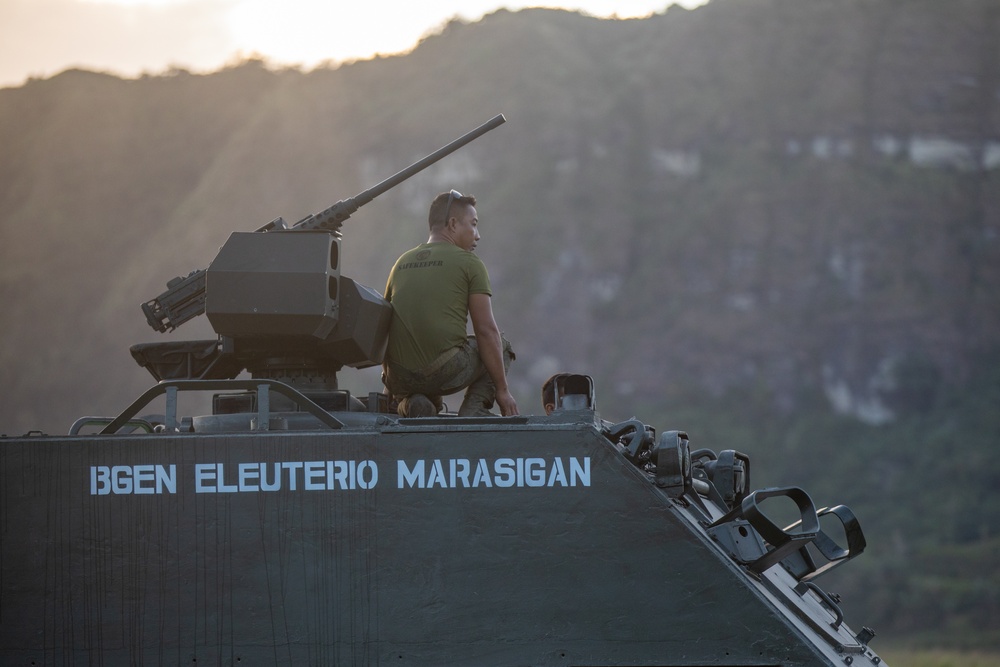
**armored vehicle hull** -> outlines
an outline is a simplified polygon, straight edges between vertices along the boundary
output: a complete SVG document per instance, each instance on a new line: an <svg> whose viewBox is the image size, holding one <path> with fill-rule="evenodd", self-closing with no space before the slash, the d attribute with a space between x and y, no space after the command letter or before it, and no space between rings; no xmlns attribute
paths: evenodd
<svg viewBox="0 0 1000 667"><path fill-rule="evenodd" d="M761 495L737 491L743 502L718 503L734 480L721 474L709 480L703 464L727 458L696 453L693 466L684 433L666 433L650 446L648 426L604 423L593 410L559 410L549 417L404 419L370 413L341 413L342 429L315 423L299 430L16 438L0 441L2 476L0 663L8 664L787 665L878 664L879 658L845 625L838 609L815 584L802 586L819 568L803 568L797 557L822 531L783 548L765 540L771 522L758 509ZM794 490L769 490L797 501L809 529L811 508Z"/></svg>

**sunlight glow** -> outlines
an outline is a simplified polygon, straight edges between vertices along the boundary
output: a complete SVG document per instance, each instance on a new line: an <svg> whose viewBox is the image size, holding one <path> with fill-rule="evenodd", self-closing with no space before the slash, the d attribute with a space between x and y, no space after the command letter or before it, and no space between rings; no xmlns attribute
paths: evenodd
<svg viewBox="0 0 1000 667"><path fill-rule="evenodd" d="M558 7L581 11L594 16L627 18L647 16L665 10L670 0L578 0L574 2L532 2L493 0L428 0L418 3L407 0L369 0L365 2L331 2L327 0L285 0L280 3L269 0L238 0L229 12L227 21L233 41L242 54L256 53L286 64L296 63L311 67L325 61L339 61L391 54L409 50L423 37L433 32L455 17L473 22L501 7L513 10L535 6ZM703 4L708 0L685 0L684 6L692 7Z"/></svg>
<svg viewBox="0 0 1000 667"><path fill-rule="evenodd" d="M163 7L171 5L180 5L194 0L78 0L78 2L85 4L108 5L115 5L125 7Z"/></svg>
<svg viewBox="0 0 1000 667"><path fill-rule="evenodd" d="M426 0L177 0L0 0L0 86L21 84L28 76L48 76L74 66L128 76L160 72L176 67L205 73L250 57L260 57L273 65L312 68L318 65L406 52L456 18L472 23L503 7L513 11L538 6L578 11L592 16L630 18L664 12L672 3L691 9L709 0Z"/></svg>
<svg viewBox="0 0 1000 667"><path fill-rule="evenodd" d="M315 2L308 0L287 0L277 3L267 0L244 0L229 10L226 22L232 42L242 53L257 53L284 63L296 63L312 66L324 61L371 57L377 53L394 53L410 49L420 36L420 22L427 14L419 3L401 3L390 10L385 2L349 3Z"/></svg>

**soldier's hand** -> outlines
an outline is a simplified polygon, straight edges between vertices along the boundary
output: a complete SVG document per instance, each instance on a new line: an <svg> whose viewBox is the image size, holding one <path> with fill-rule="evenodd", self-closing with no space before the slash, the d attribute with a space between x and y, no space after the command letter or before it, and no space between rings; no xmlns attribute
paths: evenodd
<svg viewBox="0 0 1000 667"><path fill-rule="evenodd" d="M496 396L495 400L503 416L514 416L519 414L519 413L516 401L508 388L502 391L498 390Z"/></svg>

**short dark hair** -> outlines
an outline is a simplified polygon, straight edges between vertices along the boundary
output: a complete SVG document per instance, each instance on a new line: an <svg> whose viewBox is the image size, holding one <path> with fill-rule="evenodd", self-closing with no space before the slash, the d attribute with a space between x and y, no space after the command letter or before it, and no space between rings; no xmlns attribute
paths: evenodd
<svg viewBox="0 0 1000 667"><path fill-rule="evenodd" d="M428 220L430 228L446 224L451 212L446 210L449 206L449 202L452 207L457 203L463 205L476 206L476 197L471 195L462 195L453 190L440 193L433 199L430 207ZM452 196L452 192L458 194L458 196Z"/></svg>

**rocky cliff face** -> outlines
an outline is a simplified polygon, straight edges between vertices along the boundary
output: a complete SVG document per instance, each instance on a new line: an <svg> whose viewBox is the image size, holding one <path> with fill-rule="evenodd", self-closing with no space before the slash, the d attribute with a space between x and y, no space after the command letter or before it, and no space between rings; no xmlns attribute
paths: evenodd
<svg viewBox="0 0 1000 667"><path fill-rule="evenodd" d="M204 77L181 73L132 81L77 71L0 92L0 289L5 307L0 359L10 390L0 412L0 429L11 434L37 428L60 433L81 413L115 413L151 381L126 357L128 344L159 337L146 328L137 304L160 293L167 279L207 265L231 230L251 230L279 215L294 220L371 185L499 111L509 123L361 210L345 227L345 273L380 290L393 258L425 237L425 204L435 192L453 187L479 195L484 238L480 251L492 270L497 318L519 353L513 378L520 403L531 408L543 377L556 370L590 372L597 381L602 411L617 414L664 407L686 395L759 387L776 410L794 410L808 395L873 424L932 403L941 382L960 383L1000 331L1000 9L991 1L715 0L698 10L672 9L643 21L604 21L551 10L500 11L475 24L453 23L409 54L313 72L270 72L255 62ZM175 337L211 336L205 323L188 324ZM359 375L360 391L378 388L372 375Z"/></svg>
<svg viewBox="0 0 1000 667"><path fill-rule="evenodd" d="M542 367L572 366L579 358L600 366L598 382L626 402L645 404L663 392L701 390L717 395L738 387L765 386L780 409L795 408L803 395L820 389L832 407L874 424L931 403L940 381L962 382L982 349L995 345L998 206L998 13L986 3L760 2L717 2L695 12L670 13L620 30L600 57L579 55L576 86L552 86L564 108L531 132L543 140L532 157L531 202L542 201L540 219L558 229L559 250L535 263L546 267L531 291L519 296L537 304L529 330L544 337ZM566 332L552 331L551 322L568 322L573 342L558 342ZM532 274L526 261L516 275Z"/></svg>

